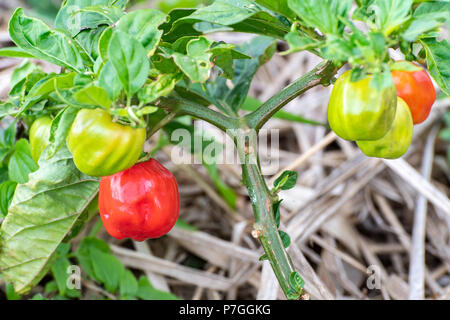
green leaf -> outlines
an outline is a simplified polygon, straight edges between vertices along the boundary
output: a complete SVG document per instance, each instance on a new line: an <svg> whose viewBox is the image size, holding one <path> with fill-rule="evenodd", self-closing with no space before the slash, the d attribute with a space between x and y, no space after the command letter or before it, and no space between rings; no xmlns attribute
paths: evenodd
<svg viewBox="0 0 450 320"><path fill-rule="evenodd" d="M12 285L9 283L7 283L6 286L6 294L7 300L20 300L21 298L21 296L15 292L13 285Z"/></svg>
<svg viewBox="0 0 450 320"><path fill-rule="evenodd" d="M94 85L90 85L76 92L73 96L74 99L80 103L93 106L99 106L105 109L107 109L111 106L112 102L110 99L106 90L100 87Z"/></svg>
<svg viewBox="0 0 450 320"><path fill-rule="evenodd" d="M31 89L26 96L24 104L21 107L18 113L17 117L22 116L20 115L31 107L37 102L47 97L51 93L55 92L56 89L60 89L59 90L73 87L74 80L76 73L72 72L70 73L56 74L52 73L43 78L36 83Z"/></svg>
<svg viewBox="0 0 450 320"><path fill-rule="evenodd" d="M306 36L299 33L299 32L295 30L290 32L284 38L289 45L289 50L286 51L282 53L284 55L300 51L308 50L313 49L318 47L321 43L314 40Z"/></svg>
<svg viewBox="0 0 450 320"><path fill-rule="evenodd" d="M192 19L196 19L213 23L224 25L226 26L235 24L247 19L253 15L261 11L256 5L252 4L252 2L247 0L230 0L226 1L222 0L216 0L212 5L198 9L188 17Z"/></svg>
<svg viewBox="0 0 450 320"><path fill-rule="evenodd" d="M117 28L122 31L132 36L142 44L146 51L148 56L152 56L160 39L163 31L157 28L166 20L166 15L158 10L150 9L141 9L129 13L119 20Z"/></svg>
<svg viewBox="0 0 450 320"><path fill-rule="evenodd" d="M439 135L440 138L448 142L450 142L450 128L446 128L442 130ZM0 186L0 191L1 189L1 184Z"/></svg>
<svg viewBox="0 0 450 320"><path fill-rule="evenodd" d="M37 83L32 88L27 96L27 99L44 96L49 93L53 92L56 88L61 89L71 88L73 86L76 73L73 72L69 73L56 74L52 73L47 76Z"/></svg>
<svg viewBox="0 0 450 320"><path fill-rule="evenodd" d="M387 36L389 35L397 29L409 19L412 4L412 0L375 0L370 7L374 12L375 22L377 27L381 31Z"/></svg>
<svg viewBox="0 0 450 320"><path fill-rule="evenodd" d="M203 83L209 78L212 65L210 61L212 54L208 51L211 45L210 41L205 38L201 37L197 39L193 39L189 41L186 47L186 55L176 52L173 53L173 57L175 62L186 75L190 78L192 82L196 82Z"/></svg>
<svg viewBox="0 0 450 320"><path fill-rule="evenodd" d="M178 218L175 225L178 228L189 231L196 231L199 229L196 226L192 225L185 221L179 218Z"/></svg>
<svg viewBox="0 0 450 320"><path fill-rule="evenodd" d="M8 171L7 167L0 167L0 182L3 182L8 180Z"/></svg>
<svg viewBox="0 0 450 320"><path fill-rule="evenodd" d="M237 196L234 190L227 185L222 179L219 174L219 171L216 164L211 164L203 163L203 164L209 175L214 184L228 205L233 209L237 208L236 207Z"/></svg>
<svg viewBox="0 0 450 320"><path fill-rule="evenodd" d="M11 122L7 129L0 129L0 144L2 147L10 149L14 147L15 140L16 134L16 121L12 121L14 122Z"/></svg>
<svg viewBox="0 0 450 320"><path fill-rule="evenodd" d="M52 142L49 147L45 149L44 156L41 155L41 157L46 159L53 156L65 143L67 135L76 116L79 110L77 107L67 106L57 114L57 115L53 120L51 126L49 140Z"/></svg>
<svg viewBox="0 0 450 320"><path fill-rule="evenodd" d="M213 43L209 51L212 53L212 61L214 61L214 65L222 70L223 74L221 75L226 78L232 80L234 79L234 59L251 59L251 57L245 54L234 49L235 45L219 42L217 43Z"/></svg>
<svg viewBox="0 0 450 320"><path fill-rule="evenodd" d="M94 271L93 262L91 255L91 248L95 248L100 251L106 253L110 253L110 249L107 243L100 239L93 237L84 237L75 253L77 259L81 265L84 271L91 279L98 280Z"/></svg>
<svg viewBox="0 0 450 320"><path fill-rule="evenodd" d="M181 9L175 9L168 13L168 17L166 22L159 27L163 30L163 34L162 38L164 42L174 42L178 39L184 36L199 36L203 33L195 29L194 28L194 24L199 20L187 21L178 21L184 18L195 12L195 9L190 9L185 8Z"/></svg>
<svg viewBox="0 0 450 320"><path fill-rule="evenodd" d="M0 102L0 119L8 115L15 116L18 111L18 109L17 105L11 102L7 101L5 102ZM2 158L0 155L0 161Z"/></svg>
<svg viewBox="0 0 450 320"><path fill-rule="evenodd" d="M14 152L9 160L8 169L9 179L18 183L27 183L29 174L37 170L38 167L32 158L29 144L26 139L20 139L16 144L14 148Z"/></svg>
<svg viewBox="0 0 450 320"><path fill-rule="evenodd" d="M86 29L80 32L75 38L83 48L88 55L90 56L92 60L96 60L99 55L99 41L106 27L102 26L104 27L100 27L93 29Z"/></svg>
<svg viewBox="0 0 450 320"><path fill-rule="evenodd" d="M373 12L369 7L373 4L374 0L358 0L356 1L358 6L354 11L351 19L365 21L370 18L370 17Z"/></svg>
<svg viewBox="0 0 450 320"><path fill-rule="evenodd" d="M290 18L295 18L295 13L289 8L288 4L288 0L279 0L275 1L271 0L255 0L255 2L273 11L283 15Z"/></svg>
<svg viewBox="0 0 450 320"><path fill-rule="evenodd" d="M300 275L297 271L293 271L290 275L289 278L289 282L293 290L297 291L295 292L300 292L304 287L305 283L301 276Z"/></svg>
<svg viewBox="0 0 450 320"><path fill-rule="evenodd" d="M100 56L104 63L105 63L109 60L108 53L108 48L110 40L113 34L113 28L111 27L107 27L102 33L98 41L98 51Z"/></svg>
<svg viewBox="0 0 450 320"><path fill-rule="evenodd" d="M69 31L73 35L77 34L83 27L88 27L82 25L87 19L85 18L83 22L80 15L76 13L83 9L85 9L94 6L99 6L110 7L113 5L118 8L124 8L124 7L128 0L66 0L56 16L55 23L56 28ZM96 15L94 13L94 20Z"/></svg>
<svg viewBox="0 0 450 320"><path fill-rule="evenodd" d="M166 96L170 94L173 90L175 86L178 82L182 80L182 73L176 74L166 74L168 75L163 74L159 76L156 80L151 82L143 88L138 91L138 97L140 102L144 104L150 103L162 96Z"/></svg>
<svg viewBox="0 0 450 320"><path fill-rule="evenodd" d="M23 13L23 8L18 8L12 16L9 25L9 32L12 39L16 45L35 57L41 59L45 60L80 73L84 71L84 61L75 42L63 33L57 30L52 30L44 23L37 19L26 17Z"/></svg>
<svg viewBox="0 0 450 320"><path fill-rule="evenodd" d="M4 48L0 48L0 56L7 57L26 58L34 58L34 56L23 49L19 47L6 47Z"/></svg>
<svg viewBox="0 0 450 320"><path fill-rule="evenodd" d="M102 251L94 247L89 247L89 253L92 260L92 264L94 272L96 279L104 284L107 291L114 293L118 289L119 285L122 275L125 270L120 260L111 254Z"/></svg>
<svg viewBox="0 0 450 320"><path fill-rule="evenodd" d="M154 288L150 283L147 277L143 276L141 276L138 281L138 287L139 285L138 291L136 295L138 297L145 300L179 300L180 298L170 293L159 290Z"/></svg>
<svg viewBox="0 0 450 320"><path fill-rule="evenodd" d="M226 79L222 77L207 82L205 92L204 86L194 83L189 84L189 87L182 88L182 85L177 86L177 93L191 100L195 100L198 103L206 106L213 104L222 111L228 113L232 113L239 109L246 98L253 77L260 66L270 60L276 49L276 43L273 38L258 36L249 41L239 45L236 49L241 53L245 54L245 59L234 60L234 75L231 90L228 85ZM246 58L251 56L251 59Z"/></svg>
<svg viewBox="0 0 450 320"><path fill-rule="evenodd" d="M167 0L163 1L159 1L157 4L158 8L163 11L167 13L177 8L194 8L205 3L206 3L210 2L207 0Z"/></svg>
<svg viewBox="0 0 450 320"><path fill-rule="evenodd" d="M0 212L4 218L7 215L9 206L10 206L13 197L17 184L16 182L12 181L5 181L0 184Z"/></svg>
<svg viewBox="0 0 450 320"><path fill-rule="evenodd" d="M351 43L339 36L335 36L331 34L327 36L326 42L326 46L321 50L322 54L326 59L330 60L343 62L348 60L349 58L351 59L354 55L354 49Z"/></svg>
<svg viewBox="0 0 450 320"><path fill-rule="evenodd" d="M283 231L279 231L279 234L281 238L284 248L288 248L291 242L290 236L285 232Z"/></svg>
<svg viewBox="0 0 450 320"><path fill-rule="evenodd" d="M84 209L96 194L98 189L98 180L80 173L73 163L71 154L66 148L62 148L56 155L47 161L41 160L39 169L30 175L29 183L18 185L8 213L0 228L2 249L0 253L0 269L6 279L14 284L15 290L19 293L26 292L39 282L49 269L56 249Z"/></svg>
<svg viewBox="0 0 450 320"><path fill-rule="evenodd" d="M181 15L171 26L170 32L163 36L163 40L171 42L183 36L195 36L200 34L199 31L203 32L202 28L203 24L198 24L199 20L211 23L210 27L214 26L211 31L229 29L224 27L228 26L237 32L255 33L282 39L289 30L289 26L276 17L269 11L249 0L218 0L208 6L198 9L188 16L184 16L183 12L179 10L177 13Z"/></svg>
<svg viewBox="0 0 450 320"><path fill-rule="evenodd" d="M280 224L281 216L280 211L280 207L282 201L283 201L282 199L274 203L273 203L272 207L273 209L274 218L277 228L279 228Z"/></svg>
<svg viewBox="0 0 450 320"><path fill-rule="evenodd" d="M448 96L450 96L450 45L447 40L443 40L439 42L435 39L423 39L421 42L426 51L427 58L428 68L432 77L437 83L441 90Z"/></svg>
<svg viewBox="0 0 450 320"><path fill-rule="evenodd" d="M46 293L46 294L58 292L58 286L55 280L51 280L53 281L50 281L45 284L44 293Z"/></svg>
<svg viewBox="0 0 450 320"><path fill-rule="evenodd" d="M27 78L32 72L36 70L40 70L40 68L34 64L27 60L25 60L21 65L14 70L11 76L10 85L11 91L10 89L9 95L11 96L15 95L19 95L21 94L24 87L25 87L25 83Z"/></svg>
<svg viewBox="0 0 450 320"><path fill-rule="evenodd" d="M323 34L331 34L338 35L342 33L345 26L340 22L339 17L347 18L352 6L353 0L324 0L320 1L310 0L288 0L288 4L291 10L295 12L301 19L307 27L319 29Z"/></svg>
<svg viewBox="0 0 450 320"><path fill-rule="evenodd" d="M122 274L121 278L120 279L120 295L123 297L130 296L134 296L137 294L139 286L138 287L138 282L133 274L130 270L125 270Z"/></svg>
<svg viewBox="0 0 450 320"><path fill-rule="evenodd" d="M79 21L79 29L72 30L74 36L78 31L86 28L90 29L94 29L101 25L114 25L124 14L123 10L115 6L107 5L92 5L80 9L76 11L72 14L72 18L76 21Z"/></svg>
<svg viewBox="0 0 450 320"><path fill-rule="evenodd" d="M149 72L149 61L144 48L140 42L121 31L115 31L111 38L108 48L108 55L127 94L131 96L139 90L146 82Z"/></svg>
<svg viewBox="0 0 450 320"><path fill-rule="evenodd" d="M70 275L68 272L68 268L69 268L71 264L69 260L64 256L59 256L55 261L51 269L53 275L55 279L59 293L59 294L63 296L67 296L73 298L80 297L82 292L76 289L69 289L67 286L67 281Z"/></svg>
<svg viewBox="0 0 450 320"><path fill-rule="evenodd" d="M34 295L31 299L32 300L49 300L43 296L41 295L43 294L38 293Z"/></svg>
<svg viewBox="0 0 450 320"><path fill-rule="evenodd" d="M225 79L216 79L215 81L208 84L208 93L212 98L216 106L227 105L236 111L242 106L247 96L253 76L255 75L259 67L268 61L272 56L276 48L276 43L273 38L258 36L249 41L238 46L237 49L249 56L253 59L246 59L236 60L234 63L234 73L235 71L232 90L228 87Z"/></svg>
<svg viewBox="0 0 450 320"><path fill-rule="evenodd" d="M289 170L285 171L275 180L274 185L274 189L277 190L288 190L294 187L296 184L298 176L298 173L294 171L287 171Z"/></svg>
<svg viewBox="0 0 450 320"><path fill-rule="evenodd" d="M123 88L122 83L111 61L108 61L103 67L100 72L98 82L101 87L107 91L110 99L115 100L119 95Z"/></svg>
<svg viewBox="0 0 450 320"><path fill-rule="evenodd" d="M427 32L431 31L439 27L447 20L450 15L450 2L427 2L421 4L415 11L413 15L413 19L411 23L406 30L402 33L402 37L407 41L412 42L416 40Z"/></svg>
<svg viewBox="0 0 450 320"><path fill-rule="evenodd" d="M394 84L390 69L388 65L386 64L382 64L381 66L383 70L380 72L374 73L372 79L370 83L370 86L378 90L383 90L384 88L388 88L393 86Z"/></svg>

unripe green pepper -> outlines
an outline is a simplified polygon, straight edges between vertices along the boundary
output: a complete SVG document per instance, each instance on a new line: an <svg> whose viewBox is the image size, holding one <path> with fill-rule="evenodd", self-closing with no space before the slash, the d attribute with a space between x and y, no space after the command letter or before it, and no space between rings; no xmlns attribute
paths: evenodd
<svg viewBox="0 0 450 320"><path fill-rule="evenodd" d="M395 114L397 100L396 95L396 89L394 84L381 90L373 87L371 83L373 75L369 75L363 79L355 82L350 82L351 71L347 71L339 77L334 85L329 102L328 111L328 119L331 129L341 138L354 141L359 140L376 140L382 138L389 130L392 124Z"/></svg>
<svg viewBox="0 0 450 320"><path fill-rule="evenodd" d="M390 159L395 159L401 157L408 149L411 143L413 130L413 119L409 108L405 101L399 97L398 100L396 115L392 126L388 133L382 139L371 141L357 141L357 145L366 156Z"/></svg>
<svg viewBox="0 0 450 320"><path fill-rule="evenodd" d="M51 126L52 120L49 116L44 116L34 121L30 128L29 133L29 138L31 154L33 160L37 163L43 151L49 143L50 130Z"/></svg>
<svg viewBox="0 0 450 320"><path fill-rule="evenodd" d="M82 109L78 113L72 125L67 138L67 145L73 156L74 163L81 172L91 176L108 176L131 167L136 163L143 149L146 133L144 128L134 128L114 122L110 114L104 110L100 109Z"/></svg>

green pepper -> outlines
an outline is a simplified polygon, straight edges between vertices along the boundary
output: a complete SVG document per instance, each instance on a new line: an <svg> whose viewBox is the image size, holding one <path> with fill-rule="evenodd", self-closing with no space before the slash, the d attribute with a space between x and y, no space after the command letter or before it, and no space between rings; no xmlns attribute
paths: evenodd
<svg viewBox="0 0 450 320"><path fill-rule="evenodd" d="M413 119L409 107L403 99L398 98L397 109L394 121L392 126L388 133L382 139L371 141L357 141L357 144L363 153L370 157L374 157L390 159L395 159L401 157L408 149L411 143L413 130Z"/></svg>
<svg viewBox="0 0 450 320"><path fill-rule="evenodd" d="M340 137L347 140L376 140L382 138L389 130L395 117L396 103L396 89L394 85L381 89L374 88L371 83L374 75L369 75L361 80L354 82L350 81L351 75L351 71L347 71L339 77L334 86L331 95L328 108L328 119L331 129Z"/></svg>
<svg viewBox="0 0 450 320"><path fill-rule="evenodd" d="M52 119L48 116L44 116L34 121L30 128L29 134L29 138L31 153L33 160L37 163L43 151L49 143L50 130L52 122Z"/></svg>
<svg viewBox="0 0 450 320"><path fill-rule="evenodd" d="M129 168L135 164L139 158L143 148L146 137L146 133L144 128L134 128L114 122L110 114L104 110L100 109L82 109L78 113L72 125L67 138L67 145L73 156L74 163L81 172L91 176L108 176L118 172Z"/></svg>

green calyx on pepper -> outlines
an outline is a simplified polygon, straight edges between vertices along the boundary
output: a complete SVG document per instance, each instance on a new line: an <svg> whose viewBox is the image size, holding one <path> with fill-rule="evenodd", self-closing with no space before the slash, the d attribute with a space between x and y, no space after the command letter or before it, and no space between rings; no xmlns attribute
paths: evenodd
<svg viewBox="0 0 450 320"><path fill-rule="evenodd" d="M73 156L75 164L80 171L91 176L108 176L129 168L137 162L143 149L146 137L146 132L144 128L134 128L114 122L110 114L106 111L102 109L82 109L78 113L72 125L67 138L67 145Z"/></svg>
<svg viewBox="0 0 450 320"><path fill-rule="evenodd" d="M357 145L366 156L390 159L395 159L401 157L408 149L411 143L413 130L413 119L409 108L405 101L399 97L398 98L397 109L394 121L392 127L386 135L380 139L372 141L357 141Z"/></svg>
<svg viewBox="0 0 450 320"><path fill-rule="evenodd" d="M48 116L43 117L39 118L33 122L30 128L29 133L29 138L31 154L34 161L37 163L42 153L49 143L50 131L52 122L52 118Z"/></svg>
<svg viewBox="0 0 450 320"><path fill-rule="evenodd" d="M351 71L347 71L340 76L334 85L331 95L328 108L328 119L331 129L341 138L354 141L359 140L376 140L384 137L391 127L395 116L396 106L397 101L395 85L390 86L380 89L374 87L371 83L374 76L368 74L365 78L351 83Z"/></svg>

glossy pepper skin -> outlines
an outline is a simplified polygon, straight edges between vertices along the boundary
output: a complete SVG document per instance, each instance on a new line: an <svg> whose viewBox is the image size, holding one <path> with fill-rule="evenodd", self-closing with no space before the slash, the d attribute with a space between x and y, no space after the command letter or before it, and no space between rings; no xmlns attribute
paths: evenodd
<svg viewBox="0 0 450 320"><path fill-rule="evenodd" d="M396 90L394 85L381 90L371 87L372 74L356 82L350 82L351 71L347 71L338 78L334 85L329 102L328 111L328 119L331 129L340 137L347 140L374 140L382 138L389 130L392 124L395 115L396 105Z"/></svg>
<svg viewBox="0 0 450 320"><path fill-rule="evenodd" d="M139 241L151 238L158 238L169 232L175 224L179 214L180 204L178 186L175 178L171 172L154 159L139 163L129 169L101 179L99 193L99 209L102 221L108 233L113 237L118 239L129 238Z"/></svg>
<svg viewBox="0 0 450 320"><path fill-rule="evenodd" d="M436 99L436 93L431 79L424 69L418 71L398 70L392 71L392 76L397 89L397 95L405 101L409 107L412 115L414 124L419 124L426 120L429 115L432 106ZM413 66L416 66L412 63Z"/></svg>
<svg viewBox="0 0 450 320"><path fill-rule="evenodd" d="M390 159L395 159L401 157L408 149L411 143L413 131L413 120L408 106L405 101L400 98L398 98L397 110L393 125L388 133L382 139L371 141L357 141L357 145L366 156Z"/></svg>
<svg viewBox="0 0 450 320"><path fill-rule="evenodd" d="M34 121L30 128L29 133L29 138L31 153L33 160L37 163L42 153L49 143L49 139L52 120L49 116L44 116Z"/></svg>
<svg viewBox="0 0 450 320"><path fill-rule="evenodd" d="M129 168L137 162L143 149L146 134L144 128L132 128L132 127L113 122L110 114L102 109L82 109L78 113L72 125L67 138L67 145L73 156L75 164L80 171L91 176L107 176Z"/></svg>

